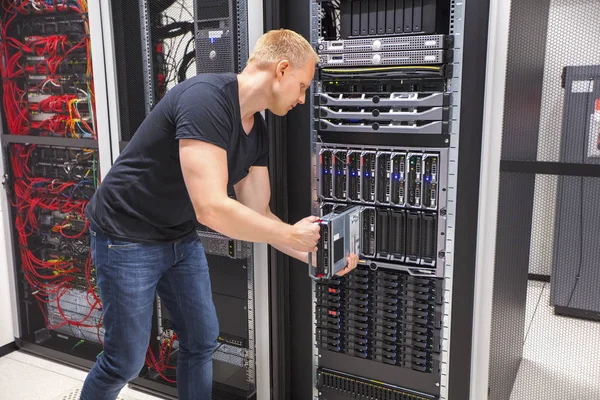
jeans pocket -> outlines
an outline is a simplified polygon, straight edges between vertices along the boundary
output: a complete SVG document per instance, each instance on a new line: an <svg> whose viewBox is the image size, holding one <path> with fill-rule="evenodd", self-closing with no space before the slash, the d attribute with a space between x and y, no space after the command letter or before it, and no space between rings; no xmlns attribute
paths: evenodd
<svg viewBox="0 0 600 400"><path fill-rule="evenodd" d="M125 249L141 247L144 244L140 242L135 242L123 240L122 239L110 238L108 242L108 248L111 249Z"/></svg>

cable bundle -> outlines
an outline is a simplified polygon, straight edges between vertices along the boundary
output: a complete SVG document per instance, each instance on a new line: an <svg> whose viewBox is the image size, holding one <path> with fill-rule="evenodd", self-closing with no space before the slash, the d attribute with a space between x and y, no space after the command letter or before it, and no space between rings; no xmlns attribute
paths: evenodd
<svg viewBox="0 0 600 400"><path fill-rule="evenodd" d="M176 370L175 366L168 365L173 349L173 345L177 340L177 335L173 333L172 337L167 337L162 340L159 350L159 358L157 359L149 345L146 357L146 362L147 366L153 368L166 382L175 383L177 381L166 376L167 372Z"/></svg>
<svg viewBox="0 0 600 400"><path fill-rule="evenodd" d="M94 115L94 96L88 21L87 16L87 2L83 0L41 0L15 1L3 0L2 4L5 11L5 18L2 24L2 36L4 40L0 43L3 59L0 68L3 84L3 104L10 135L46 135L75 138L89 138L96 139ZM65 108L46 107L48 104L36 104L29 97L46 97L55 95L72 97ZM68 24L66 32L50 35L43 35L39 33L46 24L60 24ZM81 21L65 20L59 19L68 13L81 17ZM36 19L35 24L24 17L31 18L32 14ZM54 114L38 116L39 112ZM79 30L70 26L75 24L79 25Z"/></svg>
<svg viewBox="0 0 600 400"><path fill-rule="evenodd" d="M90 317L95 310L101 310L101 306L92 277L92 263L87 235L89 223L84 216L84 209L88 202L90 194L95 190L95 154L93 150L81 149L67 149L70 159L54 165L42 158L42 150L34 145L12 145L10 154L14 181L12 205L15 209L15 227L17 232L23 275L28 283L42 313L48 329L55 330L64 326L83 327L100 329L102 321L90 321ZM79 288L82 281L85 282L86 299L89 312L77 319L68 318L60 301L76 284ZM35 171L52 171L58 168L63 168L61 174L70 180L38 176ZM63 320L57 324L51 324L46 311L51 306L57 310ZM82 166L88 170L81 175Z"/></svg>

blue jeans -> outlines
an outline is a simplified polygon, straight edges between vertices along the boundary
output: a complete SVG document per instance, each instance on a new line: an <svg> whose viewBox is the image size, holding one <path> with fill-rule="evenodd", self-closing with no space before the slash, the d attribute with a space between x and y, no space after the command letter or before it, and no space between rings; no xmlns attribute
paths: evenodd
<svg viewBox="0 0 600 400"><path fill-rule="evenodd" d="M86 378L81 395L81 400L114 400L126 383L137 377L144 364L150 337L156 291L170 313L174 329L179 339L179 351L177 367L177 386L180 399L210 400L212 389L212 355L217 346L219 330L216 312L213 302L207 261L203 246L195 233L175 242L153 244L121 241L109 236L92 225L91 230L91 247L103 309L103 322L105 329L104 350Z"/></svg>

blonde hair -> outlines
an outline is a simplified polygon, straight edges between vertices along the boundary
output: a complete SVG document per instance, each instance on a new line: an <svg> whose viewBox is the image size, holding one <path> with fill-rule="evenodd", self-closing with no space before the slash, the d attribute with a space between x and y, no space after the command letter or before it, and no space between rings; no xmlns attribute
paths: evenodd
<svg viewBox="0 0 600 400"><path fill-rule="evenodd" d="M319 57L311 45L304 37L293 31L285 29L269 31L261 36L258 40L248 60L248 64L252 63L261 68L265 68L274 63L277 63L282 60L288 60L292 68L303 67L311 56L317 64L319 61Z"/></svg>

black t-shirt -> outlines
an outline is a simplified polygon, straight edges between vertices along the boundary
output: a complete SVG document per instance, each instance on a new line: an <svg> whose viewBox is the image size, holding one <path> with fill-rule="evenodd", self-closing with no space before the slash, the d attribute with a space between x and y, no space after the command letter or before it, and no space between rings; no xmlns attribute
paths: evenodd
<svg viewBox="0 0 600 400"><path fill-rule="evenodd" d="M101 184L86 209L86 217L105 232L119 238L135 241L168 241L180 238L193 231L197 223L195 213L183 179L179 156L179 139L197 139L217 145L227 151L229 188L247 176L250 166L268 166L268 139L265 122L260 112L255 114L252 131L248 134L244 132L241 120L237 76L233 74L201 74L178 84L165 95L142 123Z"/></svg>

